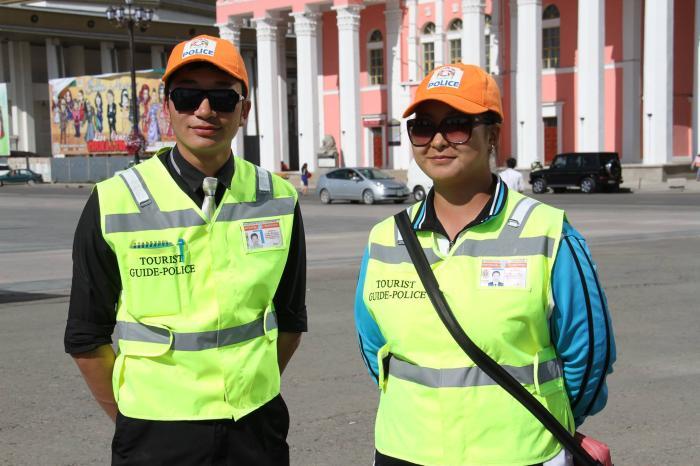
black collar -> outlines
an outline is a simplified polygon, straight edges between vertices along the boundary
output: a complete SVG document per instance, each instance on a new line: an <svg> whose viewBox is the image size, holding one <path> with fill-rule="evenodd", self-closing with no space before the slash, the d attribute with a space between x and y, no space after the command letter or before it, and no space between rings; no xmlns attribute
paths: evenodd
<svg viewBox="0 0 700 466"><path fill-rule="evenodd" d="M176 144L168 157L168 163L184 181L191 191L196 192L202 189L202 184L206 175L201 172L187 161L180 153ZM223 185L226 189L230 189L232 179L234 172L234 164L233 157L231 155L215 175L219 183Z"/></svg>
<svg viewBox="0 0 700 466"><path fill-rule="evenodd" d="M465 225L460 232L456 235L455 239L464 231L474 226L485 222L500 212L504 206L508 188L504 182L496 175L492 175L492 183L490 189L490 197L488 201L475 219ZM450 239L436 214L434 206L434 187L429 192L418 211L414 224L414 228L420 231L430 231L441 235Z"/></svg>

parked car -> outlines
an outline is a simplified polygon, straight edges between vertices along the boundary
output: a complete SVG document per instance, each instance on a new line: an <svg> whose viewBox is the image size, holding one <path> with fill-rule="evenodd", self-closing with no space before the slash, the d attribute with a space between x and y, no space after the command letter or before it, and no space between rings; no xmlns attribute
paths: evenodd
<svg viewBox="0 0 700 466"><path fill-rule="evenodd" d="M323 203L328 204L336 200L342 200L361 201L366 204L372 204L379 201L392 201L396 203L401 203L405 202L410 193L406 185L387 174L375 168L357 167L334 169L318 178L317 191Z"/></svg>
<svg viewBox="0 0 700 466"><path fill-rule="evenodd" d="M8 164L3 162L0 162L0 177L7 175L10 171L11 170Z"/></svg>
<svg viewBox="0 0 700 466"><path fill-rule="evenodd" d="M602 190L617 191L623 181L622 170L618 154L613 152L601 152L597 153L568 153L558 154L553 160L551 165L547 168L533 170L530 174L529 180L534 193L545 193L549 187L555 192L563 192L568 188L578 188L585 193L590 193Z"/></svg>
<svg viewBox="0 0 700 466"><path fill-rule="evenodd" d="M415 159L411 159L407 173L407 184L408 188L413 194L416 201L420 201L424 199L426 195L433 186L433 181L421 169L415 161Z"/></svg>
<svg viewBox="0 0 700 466"><path fill-rule="evenodd" d="M43 181L42 175L36 173L31 170L27 169L18 169L16 170L11 170L6 174L0 176L0 186L7 184L31 184L44 182Z"/></svg>

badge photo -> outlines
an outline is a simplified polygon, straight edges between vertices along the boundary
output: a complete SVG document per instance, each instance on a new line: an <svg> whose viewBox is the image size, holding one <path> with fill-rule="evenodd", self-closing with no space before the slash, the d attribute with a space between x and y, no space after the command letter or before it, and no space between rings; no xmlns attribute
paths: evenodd
<svg viewBox="0 0 700 466"><path fill-rule="evenodd" d="M263 250L276 249L283 247L280 219L272 219L270 220L255 222L247 222L242 225L242 229L247 252L254 252Z"/></svg>

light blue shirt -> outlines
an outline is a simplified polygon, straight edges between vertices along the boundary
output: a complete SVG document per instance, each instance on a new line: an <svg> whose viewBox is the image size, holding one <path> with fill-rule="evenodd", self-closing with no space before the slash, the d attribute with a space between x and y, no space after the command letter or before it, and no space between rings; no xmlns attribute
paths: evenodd
<svg viewBox="0 0 700 466"><path fill-rule="evenodd" d="M607 401L607 388L604 377L611 372L616 358L616 350L611 320L605 295L600 283L590 252L582 236L565 219L559 248L555 259L551 280L554 305L549 321L552 343L556 348L563 365L564 379L577 427L584 422L586 416L602 411ZM378 378L377 351L387 343L376 322L369 312L363 300L363 291L368 259L368 249L364 250L355 297L355 318L360 352L371 376L377 382ZM505 204L506 190L498 186L493 207L485 222L499 214Z"/></svg>

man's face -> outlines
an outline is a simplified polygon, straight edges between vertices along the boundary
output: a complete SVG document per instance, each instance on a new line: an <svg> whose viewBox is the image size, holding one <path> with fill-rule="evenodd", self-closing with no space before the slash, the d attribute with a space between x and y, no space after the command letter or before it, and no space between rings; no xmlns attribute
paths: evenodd
<svg viewBox="0 0 700 466"><path fill-rule="evenodd" d="M203 99L198 108L192 111L177 111L172 100L167 98L167 107L172 127L178 143L183 145L194 154L201 156L218 154L225 150L230 150L231 141L247 118L250 107L250 101L239 101L233 112L226 112L216 111L212 109L208 99ZM226 73L213 67L200 67L192 69L185 67L174 75L170 84L170 90L178 88L211 90L218 89L232 89L242 95L242 83Z"/></svg>

